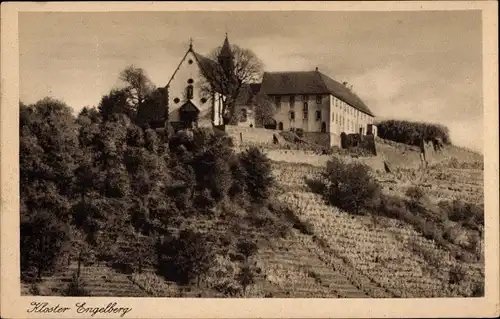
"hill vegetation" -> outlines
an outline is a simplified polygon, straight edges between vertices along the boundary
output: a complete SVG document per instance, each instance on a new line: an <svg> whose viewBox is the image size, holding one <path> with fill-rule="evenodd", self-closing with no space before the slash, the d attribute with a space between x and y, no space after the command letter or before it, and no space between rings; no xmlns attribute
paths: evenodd
<svg viewBox="0 0 500 319"><path fill-rule="evenodd" d="M426 142L430 142L436 139L440 140L445 144L451 144L448 128L442 125L429 123L405 121L403 120L385 120L377 123L378 137L400 143L411 145L418 145L420 140L422 139Z"/></svg>
<svg viewBox="0 0 500 319"><path fill-rule="evenodd" d="M287 161L265 153L261 147L244 145L237 151L227 133L211 129L186 130L165 136L150 128L145 118L154 118L155 111L146 107L158 92L153 89L139 93L127 85L125 90L114 90L104 97L98 108L84 108L76 117L62 101L46 98L32 105L20 105L21 272L24 292L31 295L102 296L237 297L428 297L479 296L483 294L484 273L483 252L484 208L482 202L482 164L473 155L474 162L443 161L429 166L425 175L405 166L412 146L390 143L382 145L383 154L397 151L400 162L390 175L364 165L375 157L362 158L338 151L319 167L291 163L302 159L294 150L286 150ZM125 79L145 76L129 70Z"/></svg>

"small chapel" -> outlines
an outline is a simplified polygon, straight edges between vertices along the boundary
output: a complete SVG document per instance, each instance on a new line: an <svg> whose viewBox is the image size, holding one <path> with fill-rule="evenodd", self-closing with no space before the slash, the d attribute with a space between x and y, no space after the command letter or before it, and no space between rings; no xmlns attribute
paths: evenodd
<svg viewBox="0 0 500 319"><path fill-rule="evenodd" d="M213 77L215 73L215 68L219 65L229 70L232 66L233 60L233 56L227 35L222 46L216 62L194 51L192 40L189 47L171 77L166 86L167 96L167 107L169 111L168 117L171 127L175 130L185 129L199 127L204 127L219 126L223 124L222 103L222 96L215 83L211 84L210 81Z"/></svg>

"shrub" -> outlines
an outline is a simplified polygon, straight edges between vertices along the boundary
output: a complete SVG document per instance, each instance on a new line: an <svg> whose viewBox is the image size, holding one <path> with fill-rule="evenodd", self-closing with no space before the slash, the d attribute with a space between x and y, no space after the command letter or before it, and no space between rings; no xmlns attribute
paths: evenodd
<svg viewBox="0 0 500 319"><path fill-rule="evenodd" d="M356 214L360 213L362 209L366 209L374 204L372 203L378 199L380 192L380 188L370 173L370 168L366 165L355 162L346 164L335 157L327 163L327 170L323 177L327 180L325 195L326 199L329 203Z"/></svg>
<svg viewBox="0 0 500 319"><path fill-rule="evenodd" d="M480 231L484 226L484 207L477 205L473 203L464 202L459 200L454 200L452 201L441 201L438 205L441 210L442 214L446 214L451 221L462 223L466 227L470 229Z"/></svg>
<svg viewBox="0 0 500 319"><path fill-rule="evenodd" d="M451 144L448 128L443 125L419 122L414 122L399 120L388 120L377 123L378 136L384 139L411 145L418 145L420 139L422 138L426 141L431 141L434 139L440 139L446 144Z"/></svg>
<svg viewBox="0 0 500 319"><path fill-rule="evenodd" d="M238 252L242 254L244 256L245 260L246 261L247 261L249 257L253 256L258 250L258 248L257 244L253 241L246 239L239 241L237 245Z"/></svg>
<svg viewBox="0 0 500 319"><path fill-rule="evenodd" d="M405 195L411 199L414 200L418 201L422 199L425 195L424 189L418 186L410 186L406 191Z"/></svg>
<svg viewBox="0 0 500 319"><path fill-rule="evenodd" d="M245 173L246 189L250 197L253 201L258 203L266 200L269 196L271 187L273 182L273 178L271 168L271 164L269 159L258 147L251 147L240 154L240 159L242 167Z"/></svg>
<svg viewBox="0 0 500 319"><path fill-rule="evenodd" d="M246 265L240 269L240 271L236 277L237 280L240 284L242 288L243 294L244 295L246 295L246 291L247 287L255 283L255 271L252 266Z"/></svg>
<svg viewBox="0 0 500 319"><path fill-rule="evenodd" d="M281 203L274 203L269 205L269 209L278 216L287 221L292 225L292 227L298 230L302 233L308 235L314 235L314 227L312 223L308 221L302 221L289 206L285 205Z"/></svg>
<svg viewBox="0 0 500 319"><path fill-rule="evenodd" d="M72 280L67 287L63 292L64 297L65 296L90 296L90 295L89 291L85 288L83 281L82 281L78 278L77 274L73 274Z"/></svg>
<svg viewBox="0 0 500 319"><path fill-rule="evenodd" d="M201 233L196 232L190 229L183 229L177 237L169 238L158 245L159 265L159 272L168 279L181 284L186 284L195 279L198 287L202 276L206 274L210 269L215 257L214 247L212 238Z"/></svg>

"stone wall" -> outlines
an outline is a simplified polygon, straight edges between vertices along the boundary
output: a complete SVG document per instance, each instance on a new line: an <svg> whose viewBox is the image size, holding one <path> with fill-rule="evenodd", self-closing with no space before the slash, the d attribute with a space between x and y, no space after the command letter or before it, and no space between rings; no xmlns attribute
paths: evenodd
<svg viewBox="0 0 500 319"><path fill-rule="evenodd" d="M275 134L279 135L280 131L276 130L270 130L270 129L241 126L226 125L225 130L228 135L233 138L235 145L239 145L243 142L244 143L261 144L273 144L273 135Z"/></svg>

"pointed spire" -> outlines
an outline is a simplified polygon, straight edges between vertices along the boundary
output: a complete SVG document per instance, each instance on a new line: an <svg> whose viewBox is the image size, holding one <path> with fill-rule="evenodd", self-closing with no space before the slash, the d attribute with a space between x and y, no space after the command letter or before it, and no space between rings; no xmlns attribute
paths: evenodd
<svg viewBox="0 0 500 319"><path fill-rule="evenodd" d="M228 39L228 36L226 31L226 36L222 47L220 52L219 57L224 57L228 58L232 57L232 54L230 46Z"/></svg>

